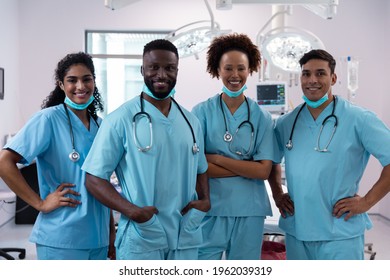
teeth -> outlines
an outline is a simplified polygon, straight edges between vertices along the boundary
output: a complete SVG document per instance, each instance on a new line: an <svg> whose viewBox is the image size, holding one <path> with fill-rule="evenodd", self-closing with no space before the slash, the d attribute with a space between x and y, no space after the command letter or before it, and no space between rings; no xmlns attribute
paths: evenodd
<svg viewBox="0 0 390 280"><path fill-rule="evenodd" d="M241 83L238 81L231 81L228 83L230 83L235 85Z"/></svg>

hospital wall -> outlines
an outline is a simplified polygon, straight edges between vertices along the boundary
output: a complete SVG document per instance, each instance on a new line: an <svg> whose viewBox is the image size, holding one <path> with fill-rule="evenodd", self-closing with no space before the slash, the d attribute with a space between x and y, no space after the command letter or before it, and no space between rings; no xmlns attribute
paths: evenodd
<svg viewBox="0 0 390 280"><path fill-rule="evenodd" d="M55 86L53 76L57 61L67 53L84 50L84 30L172 30L194 21L210 19L203 0L142 0L120 10L112 11L104 7L104 0L0 0L0 67L6 68L5 99L0 101L0 144L3 144L3 135L16 132L39 109L43 100ZM317 35L324 43L326 47L337 59L339 64L336 69L339 79L333 92L347 98L345 57L352 55L360 59L359 87L358 94L354 102L373 111L390 126L390 95L388 91L388 76L386 70L390 68L390 55L387 48L390 43L390 3L386 0L339 0L338 12L333 20L325 20L299 6L293 6L293 14L286 17L286 25L307 29ZM180 60L176 99L189 110L199 102L218 92L221 87L221 82L210 78L206 71L206 57L203 51L197 61L193 56ZM223 29L230 29L235 32L248 34L254 41L258 32L272 15L271 4L235 4L232 10L225 11L215 10L215 0L210 0L215 19ZM375 159L371 159L361 183L361 194L365 194L379 176L382 167ZM390 196L369 211L390 218ZM290 90L291 103L296 107L301 101L301 92L299 86L294 85ZM248 81L248 95L254 98L258 75L254 74ZM284 77L287 74L274 72L275 77L278 73Z"/></svg>

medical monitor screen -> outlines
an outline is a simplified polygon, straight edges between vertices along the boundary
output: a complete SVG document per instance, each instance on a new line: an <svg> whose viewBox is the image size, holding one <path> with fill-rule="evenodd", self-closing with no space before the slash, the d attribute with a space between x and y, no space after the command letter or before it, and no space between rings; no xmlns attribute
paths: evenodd
<svg viewBox="0 0 390 280"><path fill-rule="evenodd" d="M274 83L266 83L257 85L257 101L258 105L267 110L271 112L277 112L284 113L287 109L287 103L286 84L282 82L276 82Z"/></svg>

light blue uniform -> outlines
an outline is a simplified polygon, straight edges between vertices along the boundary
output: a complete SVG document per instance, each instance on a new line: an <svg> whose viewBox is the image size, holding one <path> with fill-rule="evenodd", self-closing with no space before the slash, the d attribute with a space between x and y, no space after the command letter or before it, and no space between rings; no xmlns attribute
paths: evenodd
<svg viewBox="0 0 390 280"><path fill-rule="evenodd" d="M89 131L72 111L68 110L71 120L73 130L75 147L81 158L78 162L72 162L69 158L69 154L72 150L72 144L70 136L70 128L63 104L42 110L35 114L5 148L12 149L23 157L21 163L29 164L36 158L40 195L43 200L50 194L54 192L61 183L71 183L75 184L74 190L81 195L73 197L83 202L75 208L67 207L61 207L49 213L39 213L30 237L31 242L46 246L67 249L96 249L109 246L109 228L110 210L95 199L85 188L85 172L81 170L81 166L88 153L98 129L97 124L91 118Z"/></svg>
<svg viewBox="0 0 390 280"><path fill-rule="evenodd" d="M205 254L205 258L214 258L225 250L229 251L229 259L259 259L261 247L264 221L265 216L271 216L272 212L267 192L263 180L245 178L238 176L234 177L214 178L209 179L211 203L212 207L205 222L204 235L209 236L200 250L201 255ZM193 112L200 120L204 134L206 154L217 154L236 159L243 159L242 157L230 151L228 143L224 141L225 125L222 111L220 107L220 95L218 94L194 107ZM254 142L253 149L247 159L256 161L263 160L269 160L274 161L278 159L273 143L274 139L272 116L263 110L252 100L248 98L250 112L250 120L254 127ZM240 124L248 119L248 111L246 102L242 103L235 113L231 114L226 104L222 101L229 132L233 135ZM240 130L240 136L233 140L232 150L248 149L250 141L250 127L246 126ZM232 241L235 236L237 244ZM237 218L248 221L238 221ZM239 248L236 252L233 247ZM228 221L222 223L221 219ZM222 237L226 235L226 240Z"/></svg>
<svg viewBox="0 0 390 280"><path fill-rule="evenodd" d="M192 151L193 140L190 128L174 103L172 103L168 117L164 116L156 107L144 99L144 110L151 116L153 127L153 146L149 151L145 152L138 151L133 139L132 119L134 115L140 111L140 100L139 96L124 104L105 118L100 129L83 168L87 172L108 181L111 174L114 169L122 189L122 193L127 200L140 207L149 206L155 206L160 212L145 223L137 223L122 215L120 219L116 239L117 259L155 259L161 251L193 249L195 255L181 255L180 258L197 258L197 249L202 240L201 231L199 227L205 213L192 208L185 216L181 216L181 211L191 200L197 200L196 185L197 174L205 173L208 167L204 152L203 139L200 125L195 116L183 109L193 128L200 152L194 155ZM149 125L145 117L137 120L136 127L138 141L142 147L149 145L150 139Z"/></svg>
<svg viewBox="0 0 390 280"><path fill-rule="evenodd" d="M286 233L301 241L332 241L356 238L364 235L365 229L370 229L372 225L367 213L356 215L345 222L344 216L337 218L332 215L332 210L337 201L343 198L351 197L358 193L360 181L371 153L384 166L390 164L390 145L386 144L390 142L390 129L371 112L353 105L341 97L337 97L335 113L338 119L338 126L326 153L321 153L314 150L317 145L317 140L322 122L332 112L333 102L326 107L315 121L306 107L302 110L297 120L293 137L293 150L288 150L285 146L289 139L294 120L301 105L288 114L280 117L277 122L275 130L279 147L285 158L287 187L289 194L294 202L295 214L286 218L280 218L279 225ZM324 128L321 136L320 147L323 148L330 138L334 122L332 118ZM338 243L333 246L333 250L344 251L350 250L348 243ZM327 256L319 255L319 259ZM345 248L341 244L347 244ZM287 257L289 252L287 246Z"/></svg>

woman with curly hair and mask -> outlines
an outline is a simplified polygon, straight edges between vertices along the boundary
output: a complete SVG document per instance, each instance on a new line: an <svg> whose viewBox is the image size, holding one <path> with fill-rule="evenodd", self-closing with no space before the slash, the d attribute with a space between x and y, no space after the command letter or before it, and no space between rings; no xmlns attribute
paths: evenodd
<svg viewBox="0 0 390 280"><path fill-rule="evenodd" d="M264 224L265 217L272 214L268 196L264 182L269 176L272 166L272 162L276 160L276 153L273 146L273 124L271 115L260 108L256 102L245 96L246 84L248 76L259 70L261 60L259 51L247 35L234 33L214 38L207 52L207 70L213 78L222 79L222 88L221 92L194 107L193 112L200 120L204 135L206 157L209 167L207 171L209 178L211 209L202 223L204 242L199 251L199 259L207 259L216 260L221 259L224 252L227 260L251 260L260 259Z"/></svg>
<svg viewBox="0 0 390 280"><path fill-rule="evenodd" d="M85 172L80 169L88 153L102 120L97 115L97 111L104 110L100 94L95 84L95 70L91 56L82 52L66 55L58 64L55 73L55 88L43 102L41 111L35 114L27 123L3 149L0 153L0 176L14 193L40 212L34 225L30 238L31 242L36 243L37 257L41 260L55 259L66 260L105 259L115 257L113 244L115 237L115 229L110 209L104 206L88 193L85 187ZM35 193L20 173L16 163L29 164L36 161L40 194Z"/></svg>

